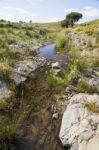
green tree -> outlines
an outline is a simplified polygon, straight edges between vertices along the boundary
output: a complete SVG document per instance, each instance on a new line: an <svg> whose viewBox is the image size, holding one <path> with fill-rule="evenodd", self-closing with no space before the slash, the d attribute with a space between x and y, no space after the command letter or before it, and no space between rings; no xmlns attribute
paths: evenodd
<svg viewBox="0 0 99 150"><path fill-rule="evenodd" d="M76 21L77 23L79 20L80 19L84 16L80 13L76 12L72 12L68 14L67 14L66 18L62 21L61 22L61 26L64 27L69 27L69 26L73 27Z"/></svg>
<svg viewBox="0 0 99 150"><path fill-rule="evenodd" d="M68 27L69 25L69 21L65 19L66 20L62 20L61 22L61 26L64 27Z"/></svg>
<svg viewBox="0 0 99 150"><path fill-rule="evenodd" d="M81 13L77 12L72 12L68 14L67 13L66 20L69 19L67 20L71 20L70 26L71 24L72 26L76 23L74 22L78 22L80 18L81 19L83 16Z"/></svg>

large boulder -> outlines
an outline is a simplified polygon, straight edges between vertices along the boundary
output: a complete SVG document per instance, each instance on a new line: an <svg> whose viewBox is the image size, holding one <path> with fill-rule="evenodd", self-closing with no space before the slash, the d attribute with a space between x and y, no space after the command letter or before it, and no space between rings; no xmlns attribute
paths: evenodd
<svg viewBox="0 0 99 150"><path fill-rule="evenodd" d="M70 103L67 108L63 115L61 127L59 136L63 145L64 146L69 147L67 146L71 146L71 150L99 150L99 146L98 148L99 142L99 115L88 110L85 106L86 103L96 103L97 106L99 106L99 95L91 95L85 94L81 93L83 94L77 94L73 96L70 100ZM97 136L97 140L95 140L96 138ZM92 148L95 147L95 149ZM90 146L91 145L93 146Z"/></svg>

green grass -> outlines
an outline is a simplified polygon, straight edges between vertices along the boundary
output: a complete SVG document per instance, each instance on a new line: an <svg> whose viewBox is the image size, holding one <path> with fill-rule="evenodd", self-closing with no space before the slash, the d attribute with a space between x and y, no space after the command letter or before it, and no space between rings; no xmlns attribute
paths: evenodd
<svg viewBox="0 0 99 150"><path fill-rule="evenodd" d="M93 62L93 67L99 67L99 59L95 59Z"/></svg>
<svg viewBox="0 0 99 150"><path fill-rule="evenodd" d="M94 35L94 33L97 33L99 24L99 19L97 19L92 21L91 21L78 25L75 26L76 32L79 34L86 34L90 36Z"/></svg>
<svg viewBox="0 0 99 150"><path fill-rule="evenodd" d="M99 31L98 32L97 31L95 35L96 39L96 43L99 47Z"/></svg>
<svg viewBox="0 0 99 150"><path fill-rule="evenodd" d="M31 23L24 23L22 22L18 23L14 23L6 21L4 21L0 20L0 78L4 79L2 78L4 77L8 78L8 76L12 69L13 64L16 62L17 57L17 50L20 56L24 55L22 54L24 53L30 50L31 50L31 48L29 44L24 44L24 42L30 43L26 41L28 41L33 39L34 40L38 42L38 43L40 42L44 43L43 42L47 41L47 35L49 32L50 31L45 28L44 28L39 25L36 28L36 25ZM19 43L19 47L18 49L14 47L13 48L9 46L12 45ZM23 41L23 45L22 43Z"/></svg>
<svg viewBox="0 0 99 150"><path fill-rule="evenodd" d="M10 150L12 148L15 137L16 130L17 126L17 121L15 117L15 119L11 119L3 118L1 119L0 117L0 149L3 150Z"/></svg>
<svg viewBox="0 0 99 150"><path fill-rule="evenodd" d="M99 113L99 106L96 106L98 105L94 102L87 102L85 105L86 108L90 111L94 113Z"/></svg>
<svg viewBox="0 0 99 150"><path fill-rule="evenodd" d="M96 93L98 93L99 92L96 86L91 86L86 83L86 81L82 80L79 82L78 81L77 88L77 92L83 92L91 94Z"/></svg>
<svg viewBox="0 0 99 150"><path fill-rule="evenodd" d="M64 80L58 77L56 77L55 73L52 69L48 74L47 79L50 89L51 87L54 91L55 90L56 93L59 94L63 94L65 91L66 84L65 84Z"/></svg>
<svg viewBox="0 0 99 150"><path fill-rule="evenodd" d="M66 50L70 50L71 46L71 42L69 38L64 35L64 34L60 32L60 33L57 34L55 40L56 47L57 49L64 48Z"/></svg>
<svg viewBox="0 0 99 150"><path fill-rule="evenodd" d="M89 66L90 68L90 63L89 65L88 60L84 59L86 58L81 57L77 60L76 64L77 68L79 71L80 72L85 75L87 75L88 71Z"/></svg>

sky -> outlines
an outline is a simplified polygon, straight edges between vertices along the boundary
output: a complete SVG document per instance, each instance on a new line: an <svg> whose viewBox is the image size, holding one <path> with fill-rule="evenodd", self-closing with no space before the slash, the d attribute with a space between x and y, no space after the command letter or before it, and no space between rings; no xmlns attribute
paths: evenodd
<svg viewBox="0 0 99 150"><path fill-rule="evenodd" d="M51 22L63 20L68 13L71 12L75 11L80 12L83 14L83 17L80 22L84 22L89 20L93 20L94 19L99 18L99 0L0 0L0 19L4 19L6 20L18 22L19 21L24 21L29 22L31 19L33 23L34 22Z"/></svg>

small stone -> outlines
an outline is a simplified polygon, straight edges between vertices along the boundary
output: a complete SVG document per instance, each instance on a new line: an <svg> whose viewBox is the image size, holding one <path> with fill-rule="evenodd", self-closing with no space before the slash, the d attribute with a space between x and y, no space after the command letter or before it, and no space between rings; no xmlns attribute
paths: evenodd
<svg viewBox="0 0 99 150"><path fill-rule="evenodd" d="M54 113L52 117L53 119L57 120L59 116L59 114L58 113Z"/></svg>

